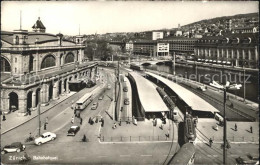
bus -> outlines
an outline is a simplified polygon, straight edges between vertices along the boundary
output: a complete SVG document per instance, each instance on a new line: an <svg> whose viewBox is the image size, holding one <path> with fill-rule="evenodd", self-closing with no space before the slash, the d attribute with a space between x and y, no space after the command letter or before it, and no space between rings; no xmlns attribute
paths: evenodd
<svg viewBox="0 0 260 165"><path fill-rule="evenodd" d="M76 103L76 110L81 110L81 111L85 109L87 105L88 105L92 102L93 98L92 100L92 94L90 93L86 93L84 96L79 99Z"/></svg>
<svg viewBox="0 0 260 165"><path fill-rule="evenodd" d="M130 69L134 70L143 71L144 70L143 66L134 64L130 64Z"/></svg>
<svg viewBox="0 0 260 165"><path fill-rule="evenodd" d="M195 156L195 148L193 144L191 143L185 143L174 156L171 162L167 163L169 164L178 165L192 165L194 164Z"/></svg>

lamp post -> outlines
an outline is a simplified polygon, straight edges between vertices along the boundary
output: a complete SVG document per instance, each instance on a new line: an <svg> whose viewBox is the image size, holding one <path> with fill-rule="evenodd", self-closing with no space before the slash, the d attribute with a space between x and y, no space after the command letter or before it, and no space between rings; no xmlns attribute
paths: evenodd
<svg viewBox="0 0 260 165"><path fill-rule="evenodd" d="M227 155L227 137L226 133L227 135L226 124L226 92L228 89L233 90L239 90L242 86L241 84L237 84L229 85L231 84L227 81L225 85L221 85L214 81L210 84L210 85L219 89L222 89L224 93L224 100L223 107L224 105L223 112L224 123L223 136L223 164L226 164L227 160L226 161Z"/></svg>

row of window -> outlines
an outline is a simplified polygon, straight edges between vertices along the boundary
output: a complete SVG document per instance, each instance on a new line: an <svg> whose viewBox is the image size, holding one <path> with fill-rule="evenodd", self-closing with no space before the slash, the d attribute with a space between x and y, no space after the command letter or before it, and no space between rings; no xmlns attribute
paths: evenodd
<svg viewBox="0 0 260 165"><path fill-rule="evenodd" d="M41 65L41 69L55 66L56 64L55 59L53 55L47 55L43 60ZM71 53L70 53L66 55L65 60L65 64L68 63L74 62L74 55Z"/></svg>

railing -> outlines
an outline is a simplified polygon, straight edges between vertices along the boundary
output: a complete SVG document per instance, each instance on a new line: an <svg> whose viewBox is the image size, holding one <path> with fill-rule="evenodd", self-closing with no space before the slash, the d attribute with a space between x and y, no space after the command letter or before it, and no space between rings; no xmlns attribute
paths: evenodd
<svg viewBox="0 0 260 165"><path fill-rule="evenodd" d="M170 141L168 142L172 141L172 138L170 138L166 136L113 136L115 137L109 136L102 136L101 134L100 139L100 141L103 142L136 142L153 141Z"/></svg>

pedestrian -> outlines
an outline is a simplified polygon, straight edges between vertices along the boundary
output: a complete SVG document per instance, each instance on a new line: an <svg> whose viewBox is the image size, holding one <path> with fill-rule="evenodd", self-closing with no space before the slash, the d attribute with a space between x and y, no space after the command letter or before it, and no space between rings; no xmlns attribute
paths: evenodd
<svg viewBox="0 0 260 165"><path fill-rule="evenodd" d="M82 141L85 142L87 141L86 135L84 134Z"/></svg>
<svg viewBox="0 0 260 165"><path fill-rule="evenodd" d="M80 118L80 124L82 125L83 120L84 119Z"/></svg>
<svg viewBox="0 0 260 165"><path fill-rule="evenodd" d="M28 114L31 115L31 111L32 110L28 109Z"/></svg>
<svg viewBox="0 0 260 165"><path fill-rule="evenodd" d="M116 123L114 123L114 130L117 126Z"/></svg>
<svg viewBox="0 0 260 165"><path fill-rule="evenodd" d="M163 130L163 126L164 124L162 122L161 127L162 131Z"/></svg>
<svg viewBox="0 0 260 165"><path fill-rule="evenodd" d="M3 121L7 120L6 119L6 117L4 113L3 114Z"/></svg>
<svg viewBox="0 0 260 165"><path fill-rule="evenodd" d="M213 140L210 138L209 141L209 146L212 147Z"/></svg>
<svg viewBox="0 0 260 165"><path fill-rule="evenodd" d="M121 125L121 120L120 118L119 125L120 127Z"/></svg>
<svg viewBox="0 0 260 165"><path fill-rule="evenodd" d="M72 124L74 124L74 116L72 116L71 121Z"/></svg>
<svg viewBox="0 0 260 165"><path fill-rule="evenodd" d="M90 116L88 123L91 124L91 118Z"/></svg>
<svg viewBox="0 0 260 165"><path fill-rule="evenodd" d="M235 122L235 131L237 131L237 126Z"/></svg>
<svg viewBox="0 0 260 165"><path fill-rule="evenodd" d="M77 116L79 118L81 118L80 113L80 111Z"/></svg>
<svg viewBox="0 0 260 165"><path fill-rule="evenodd" d="M48 117L46 117L45 122L47 125L48 123Z"/></svg>
<svg viewBox="0 0 260 165"><path fill-rule="evenodd" d="M169 139L170 131L170 127L167 131L166 137L168 137Z"/></svg>
<svg viewBox="0 0 260 165"><path fill-rule="evenodd" d="M47 123L44 123L44 130L48 129L47 128Z"/></svg>
<svg viewBox="0 0 260 165"><path fill-rule="evenodd" d="M154 127L155 126L157 126L157 119L155 119Z"/></svg>
<svg viewBox="0 0 260 165"><path fill-rule="evenodd" d="M251 125L250 128L250 132L253 133L253 129Z"/></svg>
<svg viewBox="0 0 260 165"><path fill-rule="evenodd" d="M102 118L101 123L101 127L105 126L104 125L104 120Z"/></svg>
<svg viewBox="0 0 260 165"><path fill-rule="evenodd" d="M155 115L153 115L153 120L155 120Z"/></svg>

